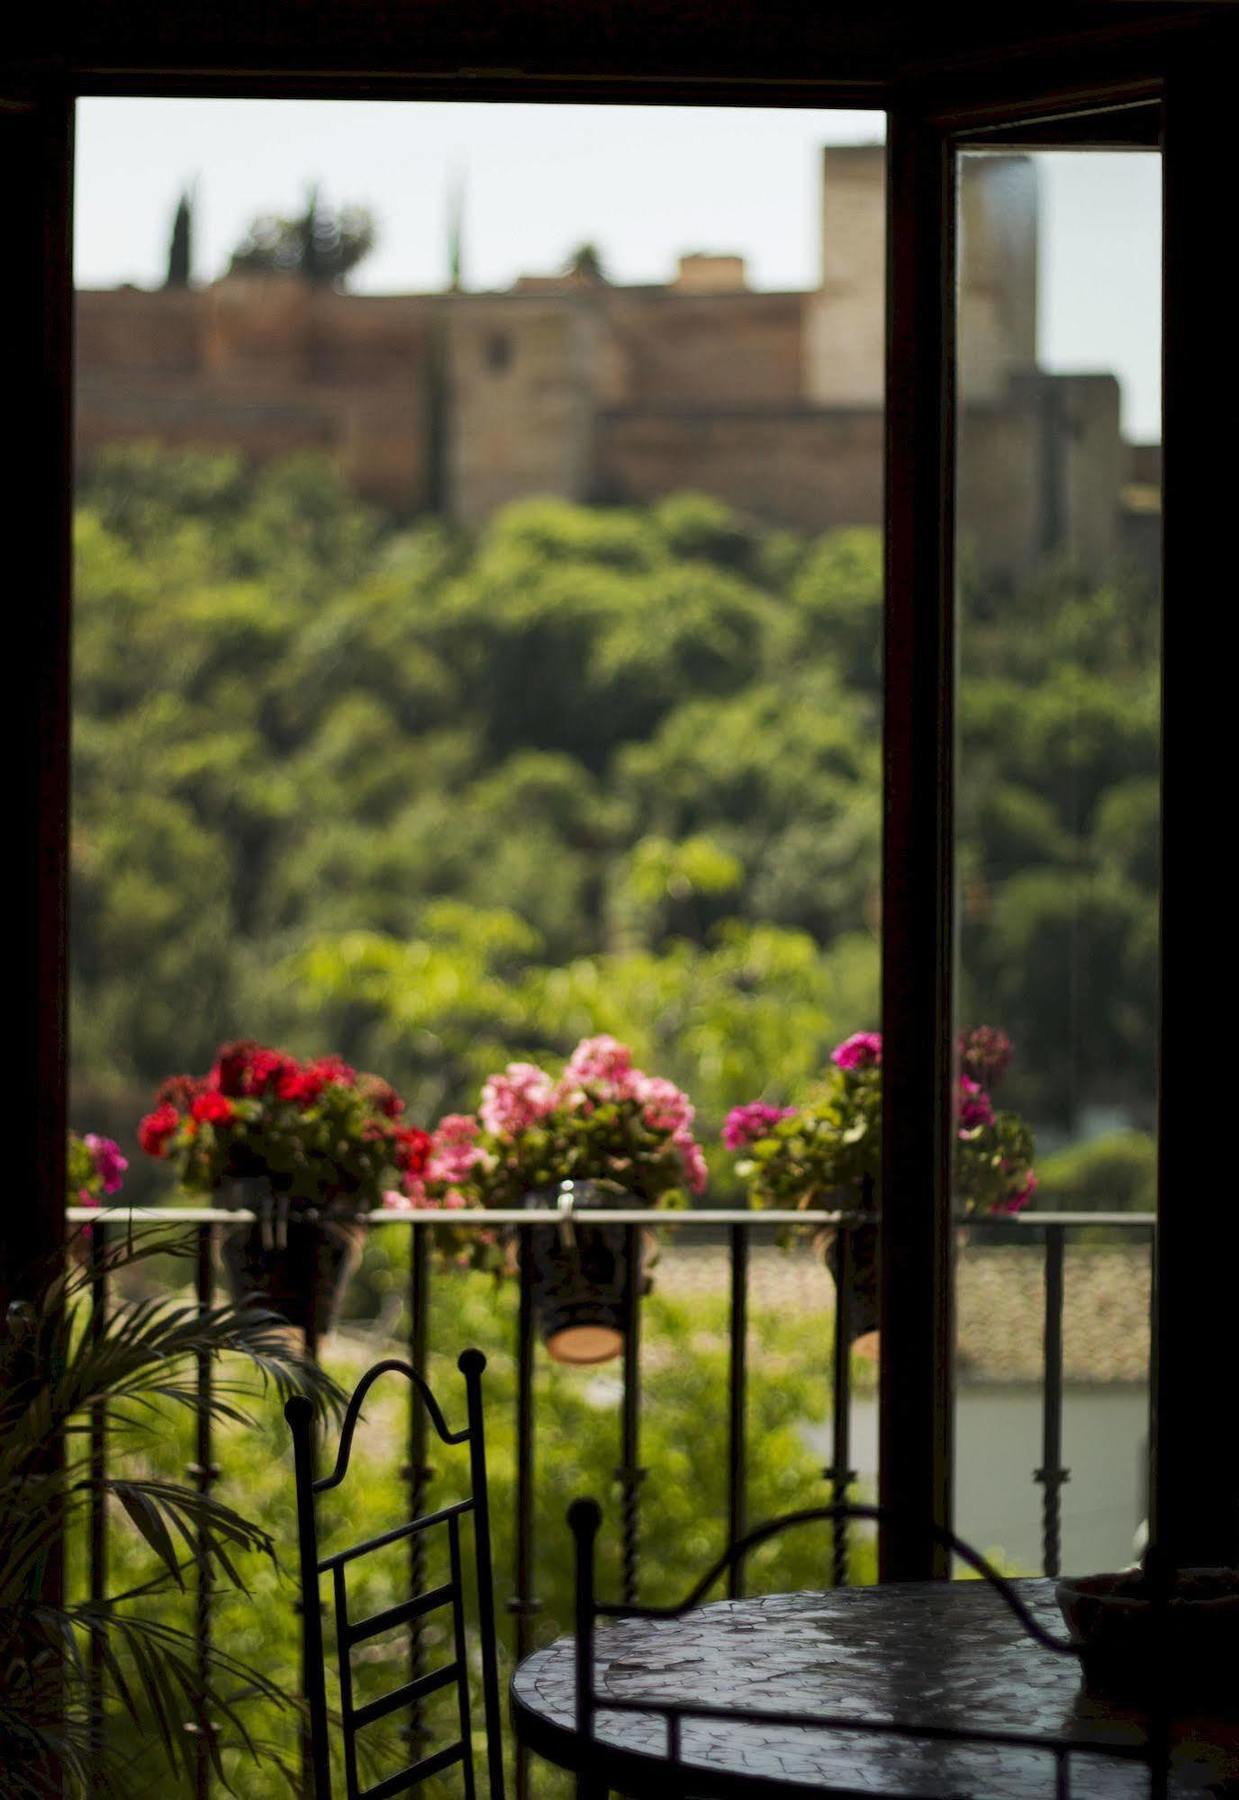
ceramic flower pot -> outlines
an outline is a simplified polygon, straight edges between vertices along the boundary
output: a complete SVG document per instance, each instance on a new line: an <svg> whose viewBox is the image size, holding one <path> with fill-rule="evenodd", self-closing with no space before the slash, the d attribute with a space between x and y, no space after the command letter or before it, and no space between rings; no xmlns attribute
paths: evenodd
<svg viewBox="0 0 1239 1800"><path fill-rule="evenodd" d="M346 1283L359 1262L365 1234L364 1226L354 1220L311 1216L291 1204L287 1195L276 1192L265 1178L236 1179L218 1192L218 1204L224 1208L249 1210L258 1214L254 1222L242 1228L224 1230L219 1234L221 1270L233 1300L264 1306L301 1332L323 1333L332 1327Z"/></svg>
<svg viewBox="0 0 1239 1800"><path fill-rule="evenodd" d="M1079 1651L1086 1685L1106 1693L1138 1699L1142 1694L1181 1692L1239 1709L1233 1673L1239 1664L1239 1570L1202 1568L1178 1570L1161 1598L1149 1587L1140 1569L1061 1580L1055 1590L1060 1610Z"/></svg>
<svg viewBox="0 0 1239 1800"><path fill-rule="evenodd" d="M635 1206L642 1203L607 1181L578 1180L531 1192L525 1198L526 1207L561 1210L563 1222L522 1232L522 1254L530 1258L536 1324L552 1358L572 1365L594 1365L621 1355L634 1282L638 1293L646 1291L642 1252L632 1259L630 1230L622 1225L590 1225L580 1216L593 1210Z"/></svg>

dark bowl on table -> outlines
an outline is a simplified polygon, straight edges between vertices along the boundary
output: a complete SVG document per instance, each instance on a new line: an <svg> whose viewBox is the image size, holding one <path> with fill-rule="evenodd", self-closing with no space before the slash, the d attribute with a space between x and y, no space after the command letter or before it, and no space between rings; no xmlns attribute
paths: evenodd
<svg viewBox="0 0 1239 1800"><path fill-rule="evenodd" d="M1081 1666L1088 1685L1113 1695L1133 1698L1173 1694L1180 1703L1198 1698L1202 1704L1239 1708L1239 1571L1217 1567L1178 1570L1165 1593L1157 1594L1140 1569L1059 1580L1055 1594L1070 1635L1080 1647Z"/></svg>

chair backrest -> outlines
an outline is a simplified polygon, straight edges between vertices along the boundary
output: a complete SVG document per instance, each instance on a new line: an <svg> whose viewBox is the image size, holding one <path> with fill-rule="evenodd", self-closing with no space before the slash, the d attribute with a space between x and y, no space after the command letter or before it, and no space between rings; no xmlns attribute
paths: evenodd
<svg viewBox="0 0 1239 1800"><path fill-rule="evenodd" d="M504 1800L499 1690L481 1382L486 1357L477 1349L463 1351L458 1363L466 1385L467 1423L463 1430L451 1431L429 1386L409 1364L395 1359L379 1362L362 1377L344 1410L335 1465L328 1475L315 1476L315 1418L309 1400L296 1396L284 1407L294 1446L308 1734L310 1793L314 1800L331 1800L331 1718L327 1701L320 1582L330 1575L341 1703L339 1721L348 1800L389 1800L459 1762L467 1800L475 1800L469 1679L462 1571L461 1520L472 1514L488 1777L491 1800ZM323 1557L318 1552L317 1496L341 1485L348 1471L354 1435L365 1399L377 1381L390 1373L408 1380L444 1446L468 1445L471 1491L465 1498ZM450 1579L366 1618L354 1619L348 1609L347 1571L374 1551L438 1527L447 1530ZM402 1625L413 1626L428 1613L451 1608L453 1660L364 1705L354 1704L352 1658L354 1647ZM417 1708L430 1694L455 1685L458 1699L459 1736L364 1789L359 1786L357 1737L361 1729L404 1708Z"/></svg>
<svg viewBox="0 0 1239 1800"><path fill-rule="evenodd" d="M1146 1743L1105 1745L983 1725L953 1726L930 1720L906 1722L836 1713L754 1709L640 1694L623 1697L597 1690L595 1630L598 1620L673 1620L699 1605L719 1579L761 1545L798 1525L845 1520L887 1521L893 1516L888 1508L842 1502L786 1514L756 1528L731 1544L678 1604L664 1607L599 1602L595 1590L595 1545L603 1514L594 1499L577 1499L568 1510L568 1522L575 1541L575 1724L578 1737L592 1739L598 1711L660 1718L666 1723L666 1759L674 1765L682 1761L683 1725L696 1721L824 1731L1045 1753L1056 1800L1069 1798L1072 1755L1103 1757L1144 1764L1150 1771L1153 1795L1165 1794L1167 1773L1165 1720L1151 1720ZM1052 1654L1079 1657L1076 1641L1055 1636L1044 1629L1012 1585L982 1555L948 1529L932 1525L931 1534L999 1592L1024 1631ZM699 1779L708 1782L708 1772L702 1768Z"/></svg>

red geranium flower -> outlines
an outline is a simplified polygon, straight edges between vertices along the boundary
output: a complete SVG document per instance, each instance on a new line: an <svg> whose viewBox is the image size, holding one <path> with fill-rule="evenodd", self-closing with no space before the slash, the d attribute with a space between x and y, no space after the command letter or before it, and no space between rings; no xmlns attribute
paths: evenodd
<svg viewBox="0 0 1239 1800"><path fill-rule="evenodd" d="M207 1086L227 1096L240 1097L249 1091L247 1083L251 1066L257 1054L267 1054L256 1040L244 1039L221 1045L214 1065L207 1078Z"/></svg>
<svg viewBox="0 0 1239 1800"><path fill-rule="evenodd" d="M398 1129L394 1135L396 1164L406 1175L419 1176L424 1172L432 1145L431 1135L416 1126Z"/></svg>
<svg viewBox="0 0 1239 1800"><path fill-rule="evenodd" d="M405 1109L405 1102L392 1086L382 1078L374 1075L366 1075L361 1078L361 1085L366 1098L377 1110L390 1119L398 1118Z"/></svg>
<svg viewBox="0 0 1239 1800"><path fill-rule="evenodd" d="M245 1091L249 1096L259 1096L276 1088L283 1073L291 1066L289 1060L282 1052L261 1048L254 1053L245 1077L246 1084Z"/></svg>
<svg viewBox="0 0 1239 1800"><path fill-rule="evenodd" d="M156 1093L156 1100L159 1105L169 1104L180 1111L188 1111L193 1101L205 1089L202 1078L182 1074L170 1077L163 1082Z"/></svg>
<svg viewBox="0 0 1239 1800"><path fill-rule="evenodd" d="M347 1087L353 1085L357 1079L357 1072L337 1055L332 1054L314 1060L305 1066L307 1071L317 1077L321 1085L333 1084Z"/></svg>
<svg viewBox="0 0 1239 1800"><path fill-rule="evenodd" d="M290 1061L279 1075L276 1082L276 1094L279 1099L296 1103L302 1106L312 1105L319 1098L326 1080L310 1064L303 1068Z"/></svg>
<svg viewBox="0 0 1239 1800"><path fill-rule="evenodd" d="M180 1123L180 1117L175 1107L165 1102L157 1107L153 1112L143 1117L138 1128L138 1139L143 1151L155 1158L163 1158L167 1139L176 1131Z"/></svg>
<svg viewBox="0 0 1239 1800"><path fill-rule="evenodd" d="M209 1091L198 1096L193 1102L191 1108L191 1117L198 1123L222 1124L230 1122L235 1116L235 1110L230 1099L223 1092Z"/></svg>

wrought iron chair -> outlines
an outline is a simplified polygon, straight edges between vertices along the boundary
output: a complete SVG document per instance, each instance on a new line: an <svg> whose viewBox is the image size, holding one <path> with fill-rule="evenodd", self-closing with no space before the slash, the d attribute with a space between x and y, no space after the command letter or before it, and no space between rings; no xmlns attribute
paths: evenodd
<svg viewBox="0 0 1239 1800"><path fill-rule="evenodd" d="M378 1362L360 1380L345 1409L334 1467L329 1475L316 1477L313 1408L305 1397L293 1397L284 1408L294 1447L308 1733L310 1795L313 1800L331 1800L331 1720L327 1700L320 1580L331 1575L341 1706L338 1719L348 1800L383 1800L406 1792L433 1775L461 1763L466 1800L475 1798L468 1661L462 1571L461 1520L472 1514L489 1799L504 1800L498 1673L481 1382L486 1359L478 1349L468 1349L457 1361L466 1385L467 1425L451 1432L430 1387L409 1364L395 1359ZM354 1435L364 1401L375 1383L385 1374L400 1374L412 1385L444 1446L468 1445L471 1491L466 1498L325 1556L319 1556L316 1497L341 1485L348 1470ZM350 1566L371 1553L439 1526L447 1528L451 1578L360 1621L349 1616L346 1574ZM357 1645L442 1608L452 1609L453 1660L364 1705L354 1705L351 1654ZM455 1684L458 1699L459 1737L366 1788L359 1787L357 1735L363 1728L404 1708L417 1708L430 1694Z"/></svg>
<svg viewBox="0 0 1239 1800"><path fill-rule="evenodd" d="M881 1521L890 1517L890 1509L840 1502L771 1519L732 1544L678 1604L662 1607L599 1602L595 1590L595 1545L603 1514L594 1499L577 1499L568 1510L568 1522L575 1542L574 1687L576 1736L594 1743L597 1712L629 1714L665 1722L665 1777L656 1761L644 1793L691 1794L695 1800L709 1800L710 1769L702 1764L683 1764L684 1725L693 1722L794 1728L1004 1750L1045 1753L1049 1792L1058 1800L1071 1800L1071 1757L1078 1755L1141 1764L1149 1771L1149 1793L1157 1800L1168 1792L1168 1740L1166 1719L1151 1717L1145 1743L1087 1743L1017 1730L866 1718L839 1713L750 1709L641 1693L623 1697L597 1690L595 1629L598 1619L672 1621L699 1605L718 1580L755 1549L794 1526L846 1520ZM932 1536L997 1590L1026 1634L1054 1655L1079 1656L1078 1644L1045 1631L1012 1585L975 1550L950 1531L934 1526ZM577 1778L577 1800L603 1800L609 1790L598 1774L584 1767ZM762 1793L761 1779L747 1774L740 1780L746 1795ZM735 1774L724 1773L721 1780L729 1792L737 1787ZM818 1786L818 1793L854 1791Z"/></svg>

